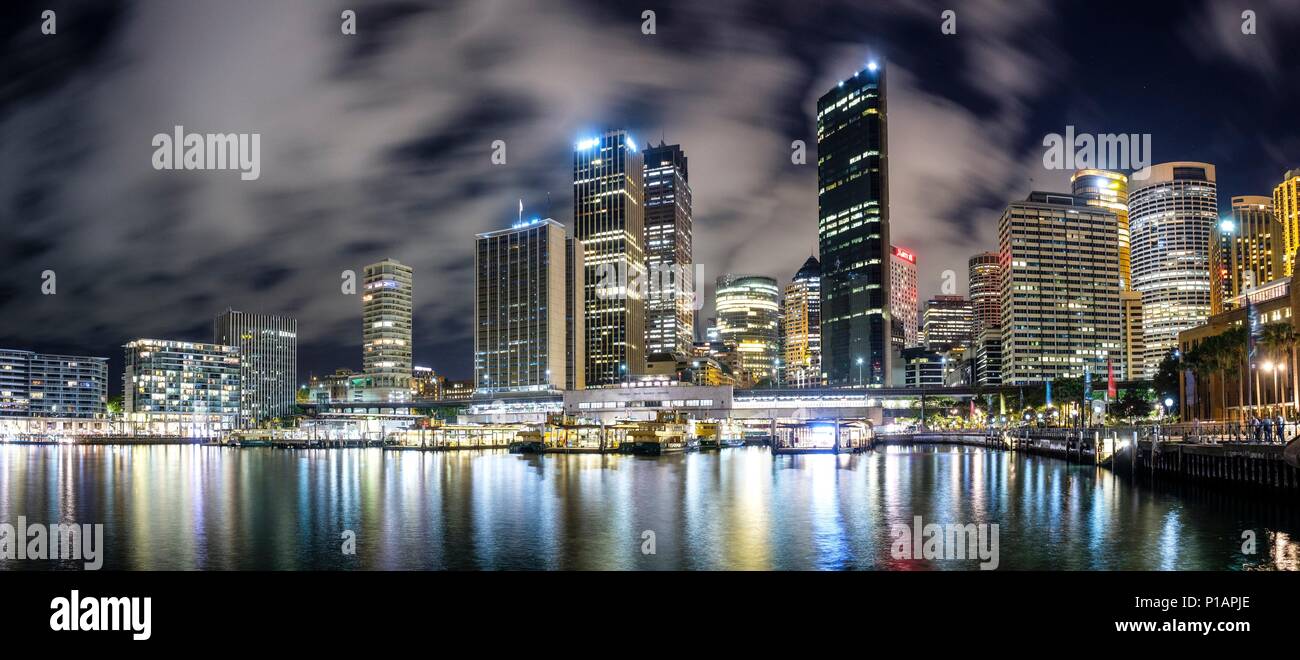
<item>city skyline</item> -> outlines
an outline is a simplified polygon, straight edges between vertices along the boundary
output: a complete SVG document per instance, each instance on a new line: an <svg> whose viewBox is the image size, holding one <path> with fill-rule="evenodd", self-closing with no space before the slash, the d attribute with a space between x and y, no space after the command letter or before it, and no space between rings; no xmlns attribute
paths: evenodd
<svg viewBox="0 0 1300 660"><path fill-rule="evenodd" d="M19 75L16 102L0 115L4 132L28 131L1 147L7 161L44 163L23 177L5 176L0 191L11 233L0 288L0 345L44 352L109 356L111 373L121 373L120 344L140 335L206 341L212 315L227 307L293 316L301 321L299 380L361 366L356 349L357 301L338 294L338 274L391 256L416 270L414 359L454 378L469 378L472 355L470 242L475 232L501 228L522 196L527 209L572 227L566 179L573 141L601 125L620 125L647 143L661 136L691 154L697 258L706 284L727 271L772 276L783 286L816 244L814 99L875 56L891 67L891 240L920 254L919 298L939 294L941 272L952 269L964 294L967 257L995 246L996 219L1005 205L1035 189L1066 192L1072 170L1042 170L1040 137L1075 125L1096 132L1153 132L1156 162L1182 160L1211 162L1218 169L1220 216L1232 195L1271 195L1296 148L1273 110L1235 110L1226 102L1197 112L1178 85L1185 73L1158 84L1134 73L1076 90L1057 81L1097 60L1083 45L1101 29L1096 18L1071 23L1073 9L1050 15L1031 7L1014 16L964 11L962 27L985 41L982 50L960 39L945 43L927 14L899 7L848 11L843 26L816 25L829 45L803 47L771 70L742 70L735 79L756 89L760 99L745 98L762 132L750 135L724 116L736 107L704 108L698 100L720 98L703 80L597 76L599 83L558 84L566 94L591 93L591 108L573 112L550 91L505 85L504 69L540 52L557 72L575 64L537 40L519 43L459 107L462 112L388 125L397 135L358 150L385 163L375 174L354 166L339 178L339 189L377 189L388 202L359 204L327 189L300 191L284 176L290 147L333 151L358 142L299 133L281 118L261 127L267 164L258 183L205 175L135 171L128 154L140 150L140 170L148 169L148 136L180 121L108 115L120 129L105 135L76 134L93 156L127 159L126 172L104 174L104 184L77 189L85 174L35 112L87 101L113 108L122 100L69 84L93 60L137 42L144 50L140 62L117 73L128 90L137 76L168 69L155 46L126 32L128 21L161 20L168 11L151 5L130 19L110 3L98 10L108 19L102 39L83 53L55 53L56 70L42 81ZM1293 70L1295 61L1262 36L1258 49L1234 56L1211 30L1209 67L1243 70L1242 60L1275 73ZM1207 34L1200 23L1152 17L1152 24L1176 28L1153 39L1150 57L1183 57L1173 46ZM168 108L189 127L219 129L256 109L238 102L212 110ZM619 39L604 34L593 47L627 50L650 63L674 63L677 57L632 31ZM816 17L791 17L779 33L749 15L728 30L761 43L816 24ZM382 73L396 68L395 51L335 53L335 64ZM1016 42L1036 29L1057 30L1068 23L1080 32L1061 45ZM659 36L678 44L691 8L663 12ZM624 94L630 83L673 92L660 101L632 103ZM1141 100L1161 99L1190 109L1171 123ZM373 19L386 38L421 47L416 35L396 32L391 19ZM537 17L546 30L595 31L593 24L558 27L570 14ZM422 192L453 155L465 172ZM292 70L279 69L246 79L259 84L300 80ZM129 190L160 202L132 220ZM57 295L42 296L39 274L47 268L59 274ZM492 170L491 143L503 139L510 154L503 169ZM718 67L713 46L692 43L704 71ZM809 163L791 164L789 142L804 139ZM949 201L919 194L936 181L954 191ZM215 233L211 213L223 211L240 221ZM436 22L439 13L415 11L403 20ZM495 107L516 92L524 102L514 111ZM204 7L210 18L238 19L221 8ZM1285 107L1295 90L1268 89ZM901 48L909 36L936 48ZM958 140L946 125L977 129ZM629 10L617 6L597 9L598 17ZM24 58L48 52L37 42ZM1006 67L1020 64L1019 77L1008 77ZM217 46L196 36L199 51ZM861 24L878 19L882 26L864 31ZM258 20L278 24L275 10ZM1237 84L1229 74L1225 97ZM955 190L951 176L969 185ZM290 29L289 40L308 37Z"/></svg>

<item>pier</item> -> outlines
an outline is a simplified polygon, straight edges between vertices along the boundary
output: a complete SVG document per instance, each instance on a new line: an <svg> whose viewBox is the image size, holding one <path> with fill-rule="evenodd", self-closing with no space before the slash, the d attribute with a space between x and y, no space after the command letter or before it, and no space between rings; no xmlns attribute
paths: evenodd
<svg viewBox="0 0 1300 660"><path fill-rule="evenodd" d="M997 429L989 431L919 431L876 436L875 445L960 444L1049 456L1080 464L1090 464L1109 468L1120 474L1192 481L1248 485L1262 488L1293 491L1300 489L1300 471L1289 457L1300 453L1300 437L1284 443L1222 424L1200 423L1159 426L1076 429Z"/></svg>

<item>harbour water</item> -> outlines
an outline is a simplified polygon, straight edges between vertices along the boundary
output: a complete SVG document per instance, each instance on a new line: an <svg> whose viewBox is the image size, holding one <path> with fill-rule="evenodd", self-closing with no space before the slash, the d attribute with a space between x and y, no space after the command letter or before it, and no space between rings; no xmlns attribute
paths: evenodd
<svg viewBox="0 0 1300 660"><path fill-rule="evenodd" d="M1300 570L1300 507L1275 494L1135 481L1104 469L991 449L950 446L884 448L858 455L773 456L766 448L753 447L655 457L612 455L513 455L500 451L420 452L373 449L301 450L191 446L0 446L0 524L103 524L105 570L350 569L751 569L979 570L976 559L907 559L894 552L896 525L925 524L998 525L999 570ZM81 562L0 558L0 569L81 568Z"/></svg>

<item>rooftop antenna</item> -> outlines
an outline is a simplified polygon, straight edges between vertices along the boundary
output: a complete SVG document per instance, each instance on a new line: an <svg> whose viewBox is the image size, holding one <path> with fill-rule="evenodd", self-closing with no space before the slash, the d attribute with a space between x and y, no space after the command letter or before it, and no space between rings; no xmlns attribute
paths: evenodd
<svg viewBox="0 0 1300 660"><path fill-rule="evenodd" d="M552 217L552 203L551 194L548 190L547 194L546 217Z"/></svg>

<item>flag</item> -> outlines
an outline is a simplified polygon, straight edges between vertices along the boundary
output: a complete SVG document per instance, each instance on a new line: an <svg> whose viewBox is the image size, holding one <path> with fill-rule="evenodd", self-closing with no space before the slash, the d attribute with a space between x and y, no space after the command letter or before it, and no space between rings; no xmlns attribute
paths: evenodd
<svg viewBox="0 0 1300 660"><path fill-rule="evenodd" d="M1108 399L1113 400L1117 398L1117 385L1115 380L1112 360L1108 355L1107 366L1108 377L1107 392Z"/></svg>
<svg viewBox="0 0 1300 660"><path fill-rule="evenodd" d="M999 393L1000 415L1006 415L1006 410L1005 397L1003 393Z"/></svg>
<svg viewBox="0 0 1300 660"><path fill-rule="evenodd" d="M976 405L973 398L969 401L970 405L970 417L972 418L976 416Z"/></svg>
<svg viewBox="0 0 1300 660"><path fill-rule="evenodd" d="M1053 404L1052 397L1052 382L1050 379L1046 381L1046 407L1051 408Z"/></svg>
<svg viewBox="0 0 1300 660"><path fill-rule="evenodd" d="M1084 388L1083 399L1085 403L1092 400L1092 380L1090 368L1085 364L1084 377Z"/></svg>

